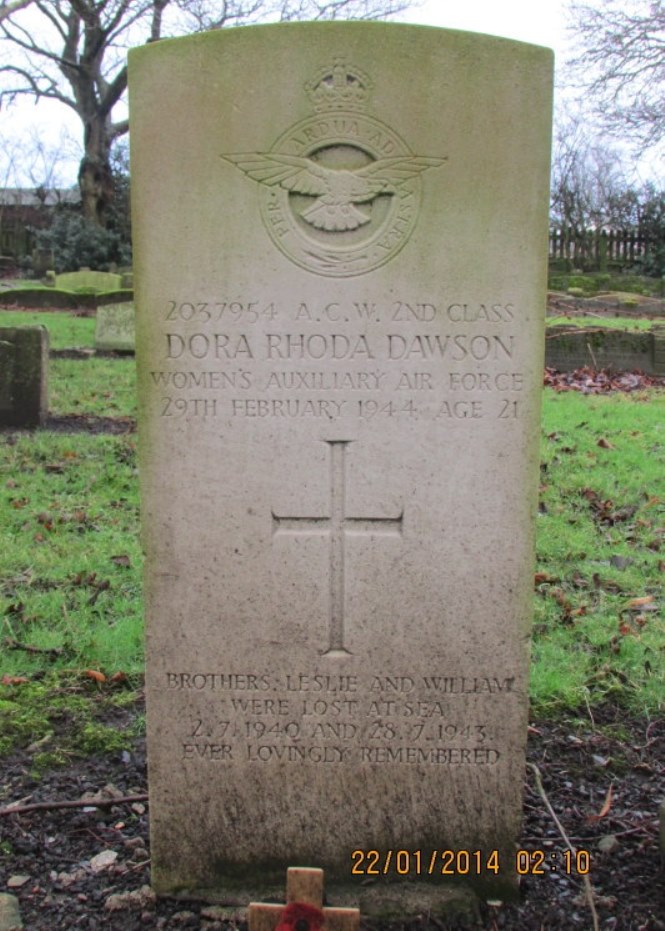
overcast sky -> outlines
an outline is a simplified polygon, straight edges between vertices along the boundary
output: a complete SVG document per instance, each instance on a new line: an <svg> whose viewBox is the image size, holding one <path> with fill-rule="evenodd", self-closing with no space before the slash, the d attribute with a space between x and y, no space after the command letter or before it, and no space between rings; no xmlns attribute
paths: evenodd
<svg viewBox="0 0 665 931"><path fill-rule="evenodd" d="M420 6L409 11L400 17L403 21L435 26L473 31L502 36L553 48L562 53L565 41L565 0L453 0L426 0Z"/></svg>
<svg viewBox="0 0 665 931"><path fill-rule="evenodd" d="M402 21L499 35L554 48L560 62L565 56L565 14L566 0L427 0L400 17ZM4 108L0 113L0 139L26 141L22 151L28 150L27 140L31 132L38 133L52 149L61 145L75 150L72 142L66 143L61 135L61 131L69 132L71 139L78 141L81 133L80 122L65 106L49 101L42 102L36 106L33 101L27 99L18 104ZM77 171L76 157L71 157L69 161L58 166L57 183L63 186L75 183ZM11 185L7 170L3 167L0 146L0 186Z"/></svg>

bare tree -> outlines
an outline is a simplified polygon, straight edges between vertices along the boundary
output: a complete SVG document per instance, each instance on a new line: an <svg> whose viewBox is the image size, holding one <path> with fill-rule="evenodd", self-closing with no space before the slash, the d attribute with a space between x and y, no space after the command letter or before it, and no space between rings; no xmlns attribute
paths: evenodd
<svg viewBox="0 0 665 931"><path fill-rule="evenodd" d="M593 102L602 126L610 132L630 139L642 148L650 147L665 139L665 5L663 0L605 0L597 5L586 2L573 2L570 7L572 33L576 47L576 56L570 63L578 84L586 89Z"/></svg>
<svg viewBox="0 0 665 931"><path fill-rule="evenodd" d="M31 0L4 0L4 2L0 2L0 22L1 22L17 11L26 7L33 1Z"/></svg>
<svg viewBox="0 0 665 931"><path fill-rule="evenodd" d="M617 149L604 144L590 136L588 125L581 117L558 120L553 146L551 188L551 220L564 228L583 230L597 230L609 226L620 226L629 222L625 193L631 188L623 157Z"/></svg>
<svg viewBox="0 0 665 931"><path fill-rule="evenodd" d="M39 0L21 4L20 0L5 0L2 7L7 13L0 21L0 36L4 37L4 57L0 64L0 101L10 101L22 95L56 100L73 110L82 121L84 154L78 171L84 215L103 227L107 210L113 199L113 178L110 166L110 154L114 141L128 131L127 119L114 119L114 109L123 99L127 85L126 48L168 37L236 25L309 19L378 19L406 10L410 0L223 0Z"/></svg>

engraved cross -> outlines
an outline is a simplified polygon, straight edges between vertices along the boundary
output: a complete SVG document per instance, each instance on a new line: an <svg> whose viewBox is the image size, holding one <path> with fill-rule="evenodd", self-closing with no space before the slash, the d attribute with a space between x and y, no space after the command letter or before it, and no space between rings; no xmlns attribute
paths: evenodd
<svg viewBox="0 0 665 931"><path fill-rule="evenodd" d="M332 657L351 654L344 646L345 619L344 615L345 597L345 542L347 535L364 534L390 536L402 536L403 512L393 518L350 517L346 514L345 495L345 462L346 448L351 440L327 441L330 448L330 517L304 517L278 516L273 512L273 535L284 534L328 535L330 543L329 646L323 655Z"/></svg>

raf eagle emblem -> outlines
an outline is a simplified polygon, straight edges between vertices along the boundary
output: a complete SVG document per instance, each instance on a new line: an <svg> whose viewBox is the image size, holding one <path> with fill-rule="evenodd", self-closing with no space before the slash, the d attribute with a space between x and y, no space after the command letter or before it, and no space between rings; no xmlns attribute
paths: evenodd
<svg viewBox="0 0 665 931"><path fill-rule="evenodd" d="M249 153L221 156L239 168L255 181L268 186L279 186L288 191L316 198L313 204L300 214L304 221L319 230L332 231L354 230L371 221L371 216L355 205L373 201L378 195L396 195L402 184L431 167L438 167L446 159L405 155L381 158L359 169L353 170L328 168L310 158L274 153Z"/></svg>

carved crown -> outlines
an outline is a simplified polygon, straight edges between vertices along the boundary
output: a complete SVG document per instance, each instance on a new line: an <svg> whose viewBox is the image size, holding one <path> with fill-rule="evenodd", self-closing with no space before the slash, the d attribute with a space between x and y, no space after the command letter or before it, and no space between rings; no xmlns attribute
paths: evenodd
<svg viewBox="0 0 665 931"><path fill-rule="evenodd" d="M310 81L305 85L308 95L312 101L316 112L342 110L365 110L372 87L371 81L366 74L359 69L349 65L342 59L335 59L332 65L323 69Z"/></svg>

